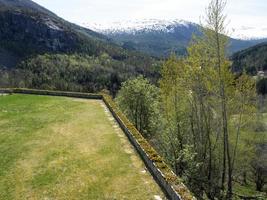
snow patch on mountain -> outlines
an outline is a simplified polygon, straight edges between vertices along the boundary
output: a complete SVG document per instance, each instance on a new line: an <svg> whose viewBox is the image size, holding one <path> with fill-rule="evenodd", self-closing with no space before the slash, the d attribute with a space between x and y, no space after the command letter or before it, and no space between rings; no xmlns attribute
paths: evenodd
<svg viewBox="0 0 267 200"><path fill-rule="evenodd" d="M154 31L163 32L174 32L174 29L178 26L186 28L188 28L191 26L197 26L197 24L183 20L177 20L179 19L171 20L147 19L143 19L145 20L129 20L123 21L104 24L90 23L83 23L83 27L84 26L92 30L105 34L109 34L126 33L133 34L137 33L141 31L150 32Z"/></svg>
<svg viewBox="0 0 267 200"><path fill-rule="evenodd" d="M174 33L176 28L181 27L179 28L189 29L193 27L199 27L199 25L195 23L184 20L176 19L171 20L155 19L142 19L138 20L128 20L106 23L82 23L81 25L85 27L105 35L120 34L134 34L142 32L155 32ZM241 26L230 27L230 37L237 39L247 40L267 38L267 27L245 26L239 25Z"/></svg>

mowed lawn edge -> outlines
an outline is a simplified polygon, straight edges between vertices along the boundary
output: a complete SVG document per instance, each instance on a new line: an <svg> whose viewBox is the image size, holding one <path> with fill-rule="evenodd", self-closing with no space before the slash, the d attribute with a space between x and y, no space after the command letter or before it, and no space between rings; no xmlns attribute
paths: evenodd
<svg viewBox="0 0 267 200"><path fill-rule="evenodd" d="M0 157L1 161L0 166L0 199L154 199L156 195L163 196L161 191L150 175L145 169L144 165L112 118L108 113L101 101L76 99L72 98L29 95L12 95L10 96L0 97Z"/></svg>

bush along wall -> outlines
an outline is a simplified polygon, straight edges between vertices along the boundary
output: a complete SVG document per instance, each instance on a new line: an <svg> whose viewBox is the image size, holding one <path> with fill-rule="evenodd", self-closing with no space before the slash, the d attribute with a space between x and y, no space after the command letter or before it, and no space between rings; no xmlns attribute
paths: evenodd
<svg viewBox="0 0 267 200"><path fill-rule="evenodd" d="M18 88L12 89L0 89L0 93L6 93L10 94L14 93L23 94L46 95L55 96L60 96L91 99L96 99L103 100L106 105L128 138L131 143L134 147L140 156L155 180L162 189L168 198L172 200L194 200L196 199L187 188L183 183L181 179L174 174L174 173L149 143L134 126L125 116L118 108L117 106L110 96L106 94L94 94L86 93L70 92L52 91L44 90L22 89Z"/></svg>

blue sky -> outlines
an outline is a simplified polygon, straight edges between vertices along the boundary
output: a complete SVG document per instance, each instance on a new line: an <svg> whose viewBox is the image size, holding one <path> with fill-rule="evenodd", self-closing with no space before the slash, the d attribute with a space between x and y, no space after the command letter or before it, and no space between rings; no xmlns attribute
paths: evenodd
<svg viewBox="0 0 267 200"><path fill-rule="evenodd" d="M111 22L128 20L151 19L163 19L167 20L172 19L182 19L198 23L201 15L205 14L205 9L210 0L67 0L33 0L36 2L51 10L60 16L70 21L81 25L86 24L105 24L107 27ZM228 0L228 4L226 8L226 12L228 16L229 28L232 36L236 37L240 37L244 36L249 37L258 37L267 36L267 0Z"/></svg>

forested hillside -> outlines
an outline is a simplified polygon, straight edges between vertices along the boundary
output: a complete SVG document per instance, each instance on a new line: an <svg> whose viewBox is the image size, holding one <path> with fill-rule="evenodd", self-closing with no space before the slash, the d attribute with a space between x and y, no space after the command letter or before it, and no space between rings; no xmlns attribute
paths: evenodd
<svg viewBox="0 0 267 200"><path fill-rule="evenodd" d="M12 56L15 60L19 61L27 57L47 52L62 52L66 53L77 52L84 52L93 55L99 54L102 51L113 52L115 56L120 51L119 47L113 46L114 50L111 50L112 47L107 42L103 44L102 40L105 40L105 37L90 30L87 30L67 22L54 14L29 0L18 1L18 0L13 1L1 0L0 3L0 34L1 50L0 65L10 67L14 67L14 65L6 65L5 58L5 54Z"/></svg>
<svg viewBox="0 0 267 200"><path fill-rule="evenodd" d="M242 70L246 70L249 74L254 75L256 75L258 71L267 71L267 43L262 43L260 44L247 49L241 51L234 54L231 58L233 62L233 70L236 72L242 72Z"/></svg>
<svg viewBox="0 0 267 200"><path fill-rule="evenodd" d="M157 77L158 70L155 70L155 63L157 63L153 58L134 51L126 50L119 46L109 41L109 39L103 35L68 22L30 0L0 0L0 82L2 87L16 87L14 86L67 90L91 91L92 92L104 89L118 88L121 82L132 76L142 74L153 79Z"/></svg>
<svg viewBox="0 0 267 200"><path fill-rule="evenodd" d="M122 82L132 77L142 74L147 77L151 77L151 81L155 83L159 76L158 72L159 68L158 64L154 64L149 60L140 60L133 58L123 62L114 59L107 54L104 53L97 57L86 55L81 55L75 54L71 55L63 54L49 54L39 55L33 58L24 61L13 70L8 70L0 69L1 74L0 85L8 87L11 83L11 86L57 90L97 92L103 89L107 89L114 95L120 87L121 83ZM150 67L143 68L144 64Z"/></svg>

